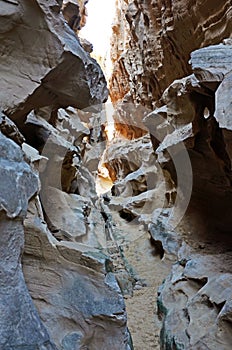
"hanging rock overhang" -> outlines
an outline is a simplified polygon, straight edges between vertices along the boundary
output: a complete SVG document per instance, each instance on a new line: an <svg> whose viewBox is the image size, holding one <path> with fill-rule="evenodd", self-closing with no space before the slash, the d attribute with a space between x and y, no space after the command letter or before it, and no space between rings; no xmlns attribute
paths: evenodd
<svg viewBox="0 0 232 350"><path fill-rule="evenodd" d="M59 9L57 1L49 1L39 0L30 2L30 6L29 7L26 0L10 2L1 1L0 18L1 18L0 31L1 55L0 62L2 77L2 86L0 96L0 104L3 110L16 122L25 117L32 109L50 105L57 108L71 106L81 109L94 105L99 105L107 100L108 92L105 78L99 65L82 47L77 36L64 20L63 16Z"/></svg>

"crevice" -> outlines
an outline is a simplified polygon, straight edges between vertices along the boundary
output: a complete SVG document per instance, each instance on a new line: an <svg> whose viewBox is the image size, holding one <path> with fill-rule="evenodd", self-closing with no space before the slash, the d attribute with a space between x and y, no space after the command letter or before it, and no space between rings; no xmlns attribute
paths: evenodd
<svg viewBox="0 0 232 350"><path fill-rule="evenodd" d="M119 213L120 217L127 221L128 222L130 222L137 218L137 215L133 214L133 213L126 209L123 209L119 211Z"/></svg>
<svg viewBox="0 0 232 350"><path fill-rule="evenodd" d="M150 242L153 247L154 245L155 251L155 255L158 255L162 261L162 258L163 260L164 254L165 252L161 241L157 240L156 240L152 237L150 237Z"/></svg>
<svg viewBox="0 0 232 350"><path fill-rule="evenodd" d="M187 280L190 281L190 285L194 286L194 289L195 287L197 291L198 291L204 287L208 282L208 278L206 277L204 277L200 279L190 278L188 276Z"/></svg>
<svg viewBox="0 0 232 350"><path fill-rule="evenodd" d="M218 315L220 313L226 303L226 300L220 303L215 303L215 305L217 309Z"/></svg>

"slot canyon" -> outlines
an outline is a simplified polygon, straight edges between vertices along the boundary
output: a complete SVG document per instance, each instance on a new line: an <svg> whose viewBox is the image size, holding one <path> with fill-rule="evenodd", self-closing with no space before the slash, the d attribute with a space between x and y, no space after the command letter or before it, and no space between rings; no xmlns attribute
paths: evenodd
<svg viewBox="0 0 232 350"><path fill-rule="evenodd" d="M0 0L0 73L1 79L0 108L0 350L232 350L232 0L108 0L113 6L108 13L101 0ZM86 34L89 23L107 53L99 53ZM104 21L110 22L107 33L98 34L97 30Z"/></svg>

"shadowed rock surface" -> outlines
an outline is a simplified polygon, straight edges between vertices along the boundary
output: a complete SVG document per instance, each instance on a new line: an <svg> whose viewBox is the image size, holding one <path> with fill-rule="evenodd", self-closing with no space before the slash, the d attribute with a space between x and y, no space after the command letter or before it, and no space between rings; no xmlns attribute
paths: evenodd
<svg viewBox="0 0 232 350"><path fill-rule="evenodd" d="M1 1L0 19L1 45L1 75L3 83L0 98L0 105L4 111L19 123L33 109L50 105L53 110L71 105L80 108L85 108L91 105L97 105L106 100L107 96L106 82L103 74L98 64L82 48L77 36L64 20L59 3L55 0L45 1L38 1L32 0L30 4L26 1Z"/></svg>
<svg viewBox="0 0 232 350"><path fill-rule="evenodd" d="M0 219L1 231L1 271L0 294L0 309L1 313L0 326L0 347L3 349L22 349L26 347L36 349L57 349L51 340L47 331L42 322L29 294L22 271L21 260L22 252L24 248L24 236L23 223L27 210L28 200L35 195L38 189L38 178L32 171L29 166L23 159L23 154L20 147L0 133L0 149L1 153L0 168L1 181L0 190L1 215Z"/></svg>
<svg viewBox="0 0 232 350"><path fill-rule="evenodd" d="M2 86L0 96L0 201L1 209L0 348L4 350L43 350L48 349L71 350L171 350L190 349L231 350L232 293L231 184L231 70L232 54L230 1L160 1L118 0L112 40L112 56L114 67L110 85L110 94L115 105L113 113L114 127L112 141L107 138L107 108L102 105L108 94L105 79L100 67L90 55L92 45L77 35L86 22L86 1L1 0L0 13L0 34L1 48L0 69Z"/></svg>
<svg viewBox="0 0 232 350"><path fill-rule="evenodd" d="M131 95L134 102L152 108L167 86L174 80L190 74L191 68L188 62L190 58L190 53L198 48L220 43L225 38L231 36L231 1L205 1L201 0L196 2L189 0L156 1L138 0L134 1L118 0L117 13L113 28L112 47L112 57L114 64L114 71L111 80L111 95L113 103L120 100L127 94Z"/></svg>
<svg viewBox="0 0 232 350"><path fill-rule="evenodd" d="M95 180L99 159L104 148L103 125L105 121L101 116L101 105L107 98L108 92L105 79L100 67L82 47L76 32L85 24L85 2L72 2L80 15L79 24L70 25L70 2L54 1L36 1L1 1L0 17L1 45L1 57L0 64L2 83L0 102L2 112L0 121L1 175L1 267L0 306L1 310L0 333L0 349L61 349L65 350L84 349L130 349L124 300L112 271L112 263L106 252L105 222L101 213L102 209L95 190ZM93 106L92 112L79 112L76 108L82 109ZM20 264L23 253L23 272Z"/></svg>
<svg viewBox="0 0 232 350"><path fill-rule="evenodd" d="M231 313L229 306L231 302L231 243L231 117L231 51L231 3L223 1L212 2L170 1L117 1L117 15L113 26L112 53L114 68L111 80L110 95L115 106L116 138L108 147L108 157L105 163L114 182L114 186L106 199L112 212L119 212L122 219L131 225L126 237L136 236L137 228L142 225L149 231L156 255L164 262L170 261L173 265L171 274L167 277L158 291L158 315L161 322L160 343L148 337L146 342L139 340L136 330L132 325L135 349L227 349L231 348ZM140 130L149 131L153 150L148 158L141 147L142 137ZM125 301L131 313L134 314L133 301ZM142 306L149 311L149 301ZM138 294L134 299L134 304L140 301ZM132 323L139 326L134 315ZM140 332L145 334L147 330L143 326Z"/></svg>

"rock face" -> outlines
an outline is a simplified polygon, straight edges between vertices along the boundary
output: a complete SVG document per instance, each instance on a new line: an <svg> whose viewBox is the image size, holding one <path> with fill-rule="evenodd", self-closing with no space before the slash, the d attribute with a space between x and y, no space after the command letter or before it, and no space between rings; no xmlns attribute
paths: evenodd
<svg viewBox="0 0 232 350"><path fill-rule="evenodd" d="M85 24L85 1L36 1L2 1L0 12L1 49L2 53L0 63L2 86L0 97L1 114L0 119L1 230L0 335L0 349L60 349L64 350L93 349L130 349L124 300L113 272L113 264L108 256L104 212L96 193L95 180L98 163L104 148L104 119L101 115L101 105L107 98L108 92L105 79L100 67L83 48L77 35L78 30ZM88 112L78 110L89 107Z"/></svg>
<svg viewBox="0 0 232 350"><path fill-rule="evenodd" d="M25 231L25 249L23 257L23 269L27 285L42 320L58 349L81 349L86 347L94 349L116 349L120 348L127 349L128 338L125 307L121 293L112 271L112 263L106 254L107 241L104 218L94 185L94 169L85 162L85 156L96 146L94 140L85 142L89 145L85 148L81 141L91 130L82 124L76 110L70 108L66 110L58 110L58 120L55 128L42 117L31 113L29 120L32 129L39 125L49 135L45 144L41 151L39 166L35 164L38 160L28 152L27 157L36 169L40 171L41 187L40 195L30 202L27 218L24 223ZM44 114L40 111L40 115L47 116Z"/></svg>
<svg viewBox="0 0 232 350"><path fill-rule="evenodd" d="M230 1L161 1L118 1L117 17L113 29L113 52L114 70L111 82L111 96L115 104L114 119L114 137L112 141L107 140L106 112L101 106L108 94L105 78L97 62L90 57L91 45L77 37L86 20L85 1L2 0L0 12L1 70L0 117L0 214L1 218L0 349L119 350L133 350L128 328L124 298L130 314L128 318L136 350L162 349L167 350L192 349L231 350L232 297L231 252L232 199L231 174L232 153L231 144L231 65L232 61L231 28L231 5ZM97 175L100 171L107 176L112 188L100 197L96 193Z"/></svg>
<svg viewBox="0 0 232 350"><path fill-rule="evenodd" d="M87 11L85 6L88 2L88 0L74 0L68 1L70 0L65 0L63 1L62 12L71 29L75 31L79 31L82 27L84 27L86 23L86 19Z"/></svg>
<svg viewBox="0 0 232 350"><path fill-rule="evenodd" d="M26 214L28 201L38 191L38 178L32 171L29 166L23 159L23 154L20 147L0 133L0 143L1 157L0 164L1 188L0 192L1 218L1 272L0 295L0 308L1 312L0 329L0 347L3 349L21 349L26 347L30 348L45 349L56 349L55 345L51 341L47 331L40 319L37 311L28 292L25 282L20 261L24 245L24 239L23 220Z"/></svg>
<svg viewBox="0 0 232 350"><path fill-rule="evenodd" d="M231 129L229 113L230 109L230 99L228 95L231 85L231 40L225 40L222 44L206 47L191 53L192 74L184 78L175 80L165 90L157 103L158 107L146 115L143 121L149 131L154 152L148 147L143 150L142 145L146 136L129 141L123 138L121 133L108 149L107 167L112 178L115 182L109 204L109 208L119 211L122 218L135 224L136 221L148 226L155 249L162 259L171 259L174 263L170 277L166 278L158 293L158 312L163 324L160 336L160 349L196 349L200 348L219 349L231 349L231 326L228 321L231 317L230 305L231 301L231 248L232 240L230 231L231 221Z"/></svg>
<svg viewBox="0 0 232 350"><path fill-rule="evenodd" d="M126 329L126 317L124 301L114 276L109 270L110 262L105 254L90 246L67 241L66 235L57 241L51 234L38 214L35 201L30 203L28 215L25 224L25 247L23 263L25 278L34 302L42 320L58 349L80 349L84 348L99 349L127 349L128 336ZM71 222L68 217L66 213L66 221Z"/></svg>
<svg viewBox="0 0 232 350"><path fill-rule="evenodd" d="M80 108L84 108L90 105L99 104L107 99L107 92L105 79L101 70L96 61L89 56L81 46L78 38L65 21L60 11L62 6L55 0L49 1L32 1L29 7L27 1L2 1L0 13L1 23L0 29L1 35L1 74L4 85L1 90L0 103L2 109L18 123L33 109L50 105L52 110L71 105ZM14 83L17 77L17 84Z"/></svg>
<svg viewBox="0 0 232 350"><path fill-rule="evenodd" d="M230 323L231 315L231 258L231 253L208 255L197 254L193 255L189 254L188 258L180 259L173 267L171 274L159 290L158 302L160 317L165 317L165 319L161 333L161 349L202 349L206 348L213 349L229 349L231 342L231 327Z"/></svg>
<svg viewBox="0 0 232 350"><path fill-rule="evenodd" d="M147 225L156 252L163 261L170 260L173 264L172 270L158 291L158 313L162 324L160 336L160 348L164 350L171 349L230 349L231 345L231 286L231 205L231 96L231 3L226 1L219 1L213 4L209 1L188 2L176 1L118 1L117 16L113 27L112 54L114 69L111 81L111 98L117 109L115 116L117 137L109 147L105 162L114 183L111 193L107 195L109 209L118 211L121 217L135 227L139 224ZM145 137L139 130L149 130L153 150L148 151L149 158L141 146ZM153 348L154 343L147 341L146 348ZM142 346L137 342L134 347Z"/></svg>
<svg viewBox="0 0 232 350"><path fill-rule="evenodd" d="M230 1L218 1L213 3L209 0L193 2L189 1L146 1L138 0L134 1L118 0L117 5L117 16L113 27L112 48L112 57L114 64L114 71L111 80L111 96L113 103L123 98L128 92L132 97L133 101L152 108L163 92L172 81L187 75L192 71L188 62L192 51L198 48L218 43L231 34L231 6Z"/></svg>

